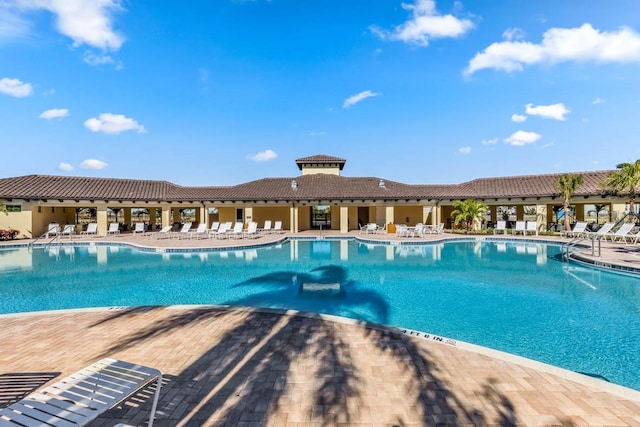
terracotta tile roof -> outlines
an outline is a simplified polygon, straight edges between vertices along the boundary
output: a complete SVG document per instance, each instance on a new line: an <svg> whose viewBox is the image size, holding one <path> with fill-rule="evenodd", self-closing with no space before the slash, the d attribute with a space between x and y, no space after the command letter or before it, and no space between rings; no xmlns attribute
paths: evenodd
<svg viewBox="0 0 640 427"><path fill-rule="evenodd" d="M163 200L169 189L177 187L176 185L163 181L99 178L29 175L20 177L0 179L0 198L79 200Z"/></svg>
<svg viewBox="0 0 640 427"><path fill-rule="evenodd" d="M342 170L347 159L336 157L320 154L317 155L296 159L296 163L301 170L304 163L305 164L329 164L334 163L338 164L340 170Z"/></svg>
<svg viewBox="0 0 640 427"><path fill-rule="evenodd" d="M483 178L474 180L458 185L447 198L489 198L522 197L556 196L560 194L555 184L562 173L555 174L535 175L494 178ZM600 187L600 184L612 171L592 171L585 172L570 173L574 175L582 175L584 182L576 191L575 196L594 195L605 195L607 191Z"/></svg>
<svg viewBox="0 0 640 427"><path fill-rule="evenodd" d="M457 185L410 185L384 179L384 186L380 185L381 179L376 177L346 177L329 174L315 174L286 178L266 178L233 186L183 187L164 181L32 175L0 179L0 198L14 199L95 200L182 201L204 202L209 201L287 201L310 200L366 200L461 199L470 198L481 199L519 197L542 197L560 195L554 184L561 174L538 175L476 179ZM612 171L579 172L584 177L584 183L574 195L603 195L607 192L598 185ZM296 187L291 185L295 179Z"/></svg>

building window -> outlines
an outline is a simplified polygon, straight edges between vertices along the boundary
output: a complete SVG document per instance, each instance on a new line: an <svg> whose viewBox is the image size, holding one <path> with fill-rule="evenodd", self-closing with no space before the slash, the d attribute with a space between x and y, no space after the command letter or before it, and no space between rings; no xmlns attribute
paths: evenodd
<svg viewBox="0 0 640 427"><path fill-rule="evenodd" d="M5 205L7 213L8 212L21 212L21 205Z"/></svg>

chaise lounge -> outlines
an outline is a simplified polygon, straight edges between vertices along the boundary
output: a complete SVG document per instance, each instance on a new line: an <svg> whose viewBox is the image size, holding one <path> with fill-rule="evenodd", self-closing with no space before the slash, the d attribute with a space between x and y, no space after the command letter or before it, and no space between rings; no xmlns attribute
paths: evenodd
<svg viewBox="0 0 640 427"><path fill-rule="evenodd" d="M155 392L147 426L152 427L162 383L162 373L156 369L110 358L106 358L99 361L5 408L0 410L0 426L4 427L69 426L84 426L108 410L118 405L149 385L155 382Z"/></svg>

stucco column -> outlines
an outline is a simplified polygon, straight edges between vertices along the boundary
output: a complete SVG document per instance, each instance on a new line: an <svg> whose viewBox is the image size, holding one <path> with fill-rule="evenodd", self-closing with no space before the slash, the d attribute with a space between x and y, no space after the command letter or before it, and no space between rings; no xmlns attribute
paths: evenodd
<svg viewBox="0 0 640 427"><path fill-rule="evenodd" d="M386 224L393 224L395 223L394 212L394 207L392 206L386 206L385 209L385 220Z"/></svg>
<svg viewBox="0 0 640 427"><path fill-rule="evenodd" d="M435 213L434 217L435 221L434 225L436 225L440 223L444 223L445 221L442 220L442 207L438 205L438 206L435 207Z"/></svg>
<svg viewBox="0 0 640 427"><path fill-rule="evenodd" d="M624 201L621 203L617 202L611 204L611 220L613 221L617 221L624 217L624 216L626 212L626 204Z"/></svg>
<svg viewBox="0 0 640 427"><path fill-rule="evenodd" d="M106 234L108 229L107 204L100 204L96 206L96 219L98 226L98 235L102 234Z"/></svg>
<svg viewBox="0 0 640 427"><path fill-rule="evenodd" d="M546 204L540 204L536 205L536 222L538 231L546 231L547 219L547 209Z"/></svg>
<svg viewBox="0 0 640 427"><path fill-rule="evenodd" d="M201 208L201 217L200 222L206 224L207 228L210 226L209 217L209 209L206 205Z"/></svg>
<svg viewBox="0 0 640 427"><path fill-rule="evenodd" d="M290 209L290 232L293 233L297 233L298 231L298 207L293 205Z"/></svg>
<svg viewBox="0 0 640 427"><path fill-rule="evenodd" d="M164 227L172 225L171 211L171 207L167 205L164 205L160 208L162 209L161 218L162 226L164 229Z"/></svg>
<svg viewBox="0 0 640 427"><path fill-rule="evenodd" d="M348 206L340 206L340 232L343 233L348 233L348 226L349 222L348 221L349 211Z"/></svg>
<svg viewBox="0 0 640 427"><path fill-rule="evenodd" d="M155 229L156 219L156 209L155 207L153 208L149 208L149 222L151 226L151 230Z"/></svg>
<svg viewBox="0 0 640 427"><path fill-rule="evenodd" d="M130 229L132 228L132 215L131 208L123 208L124 210L124 222L126 226Z"/></svg>

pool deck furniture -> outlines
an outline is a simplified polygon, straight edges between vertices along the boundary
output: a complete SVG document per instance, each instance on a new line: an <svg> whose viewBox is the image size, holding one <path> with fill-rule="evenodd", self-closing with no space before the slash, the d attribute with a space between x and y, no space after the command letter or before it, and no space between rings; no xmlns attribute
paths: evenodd
<svg viewBox="0 0 640 427"><path fill-rule="evenodd" d="M69 224L65 225L60 234L61 237L67 236L70 238L74 235L76 234L76 225L74 224Z"/></svg>
<svg viewBox="0 0 640 427"><path fill-rule="evenodd" d="M525 235L530 234L528 233L535 234L537 237L538 233L537 222L535 221L527 221L526 224Z"/></svg>
<svg viewBox="0 0 640 427"><path fill-rule="evenodd" d="M576 222L572 230L566 230L561 232L561 236L564 237L580 237L584 236L587 231L587 227L588 223L585 221L579 221L577 222Z"/></svg>
<svg viewBox="0 0 640 427"><path fill-rule="evenodd" d="M526 222L524 221L516 221L516 225L514 229L512 231L513 235L517 235L515 234L520 233L525 236L526 236Z"/></svg>
<svg viewBox="0 0 640 427"><path fill-rule="evenodd" d="M608 222L604 224L595 232L585 233L585 237L590 237L594 239L600 239L605 238L605 235L609 233L613 228L616 224L613 222Z"/></svg>
<svg viewBox="0 0 640 427"><path fill-rule="evenodd" d="M152 427L162 382L162 373L156 369L110 358L105 358L7 407L0 410L0 427L19 426L33 427L40 426L84 426L108 410L118 405L149 385L155 382L156 386L148 426Z"/></svg>
<svg viewBox="0 0 640 427"><path fill-rule="evenodd" d="M144 235L146 230L145 229L145 224L142 222L136 222L132 231L133 234L141 233Z"/></svg>
<svg viewBox="0 0 640 427"><path fill-rule="evenodd" d="M603 237L606 241L607 237L611 242L613 242L619 239L626 242L625 238L631 231L634 227L636 223L624 223L616 232L612 233L606 233Z"/></svg>
<svg viewBox="0 0 640 427"><path fill-rule="evenodd" d="M496 227L494 229L494 235L496 234L500 234L501 231L502 233L503 234L507 234L507 232L506 221L502 220L498 220L497 223Z"/></svg>
<svg viewBox="0 0 640 427"><path fill-rule="evenodd" d="M120 227L119 223L111 223L106 233L106 236L111 235L120 234L119 225Z"/></svg>
<svg viewBox="0 0 640 427"><path fill-rule="evenodd" d="M81 231L80 234L82 236L88 236L90 235L97 236L98 227L98 223L89 223L86 230L85 231Z"/></svg>

